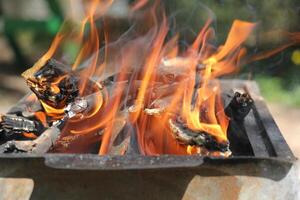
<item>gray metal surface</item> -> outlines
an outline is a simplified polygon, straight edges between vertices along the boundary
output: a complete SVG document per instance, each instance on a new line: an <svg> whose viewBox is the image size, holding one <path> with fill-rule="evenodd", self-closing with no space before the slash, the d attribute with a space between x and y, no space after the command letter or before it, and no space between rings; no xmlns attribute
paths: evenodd
<svg viewBox="0 0 300 200"><path fill-rule="evenodd" d="M0 177L10 177L29 178L33 179L35 187L31 199L113 199L179 199L183 198L188 187L195 177L200 177L207 184L213 180L228 188L228 178L223 177L256 177L260 180L268 180L278 182L282 182L289 173L296 159L281 134L258 91L256 83L249 81L226 80L221 82L223 87L234 88L249 91L255 102L255 107L253 111L251 120L244 123L252 125L246 129L248 136L258 130L260 135L251 135L249 139L252 146L254 155L240 156L235 156L228 158L216 158L196 156L176 156L172 155L154 156L141 156L137 155L127 156L101 156L89 154L46 154L42 155L26 154L0 154ZM232 189L241 187L235 182ZM193 186L200 188L199 183ZM260 143L255 143L258 139Z"/></svg>
<svg viewBox="0 0 300 200"><path fill-rule="evenodd" d="M243 90L249 92L254 100L255 104L255 108L253 110L245 120L244 124L250 143L251 143L254 155L238 156L234 156L226 159L220 158L211 158L211 160L219 160L220 162L239 161L243 162L248 159L252 161L256 159L263 159L278 160L278 162L283 162L292 163L295 159L294 155L285 141L267 108L259 92L259 90L255 82L251 81L231 80L222 80L221 83L223 90L227 93L230 89L239 90ZM54 168L75 169L104 169L108 170L113 169L140 169L167 168L190 167L194 167L203 164L204 160L210 159L199 156L174 156L170 155L153 157L135 155L129 156L103 156L84 154L80 155L60 154L46 154L42 155L26 154L0 154L0 159L11 159L17 161L23 159L45 159L46 164Z"/></svg>

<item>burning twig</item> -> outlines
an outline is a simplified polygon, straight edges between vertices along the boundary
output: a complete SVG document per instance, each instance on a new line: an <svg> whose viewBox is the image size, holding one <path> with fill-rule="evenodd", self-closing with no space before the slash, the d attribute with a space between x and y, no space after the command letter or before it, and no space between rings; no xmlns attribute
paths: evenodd
<svg viewBox="0 0 300 200"><path fill-rule="evenodd" d="M34 120L30 120L26 118L21 116L11 115L3 115L2 117L1 115L0 126L0 133L4 134L7 138L13 137L17 135L23 134L24 132L27 133L32 133L37 134L37 135L43 131L44 127L40 122Z"/></svg>
<svg viewBox="0 0 300 200"><path fill-rule="evenodd" d="M216 152L220 152L220 154L226 156L226 157L230 155L231 153L229 149L229 142L218 142L213 136L201 131L196 132L186 127L183 123L178 120L169 119L169 126L174 137L178 142L185 145L189 145L193 146L200 147L202 153L204 152L209 153L206 151ZM203 148L205 149L203 152Z"/></svg>
<svg viewBox="0 0 300 200"><path fill-rule="evenodd" d="M46 153L54 144L61 133L60 129L61 130L65 122L69 119L73 117L77 114L84 111L87 107L87 103L85 99L77 99L77 100L67 106L66 111L65 109L66 113L65 117L53 123L53 125L42 133L38 138L32 141L18 141L12 140L0 146L0 152L4 153L15 152L23 152L41 154Z"/></svg>
<svg viewBox="0 0 300 200"><path fill-rule="evenodd" d="M23 135L28 139L28 134L32 138L34 138L41 134L52 122L58 119L62 119L67 106L74 102L75 98L78 97L78 78L74 73L70 71L68 67L53 59L49 59L39 67L39 62L22 74L26 79L27 83L34 94L30 94L19 102L14 108L10 110L8 115L2 115L0 122L0 129L2 133L2 138L7 141L13 139L24 138ZM42 115L37 116L38 111Z"/></svg>
<svg viewBox="0 0 300 200"><path fill-rule="evenodd" d="M34 109L29 108L31 100L27 99L6 115L0 116L0 138L4 137L5 141L15 139L0 146L0 151L5 152L18 151L36 153L45 153L52 147L58 138L63 138L60 149L56 145L51 149L57 152L64 151L74 144L87 145L95 145L100 155L111 154L139 153L143 155L178 154L193 154L230 156L229 141L231 136L243 136L243 121L253 106L253 101L247 93L241 94L237 92L224 112L223 102L220 97L221 86L217 83L213 83L218 77L235 72L246 52L243 45L255 28L255 24L238 20L234 21L224 45L217 47L209 44L215 33L210 26L211 20L208 21L192 43L188 45L182 45L181 37L169 31L174 30L167 25L168 18L157 2L145 10L145 14L131 15L135 25L118 38L109 36L106 23L104 23L104 36L100 38L95 19L104 17L111 3L105 4L98 4L96 0L87 10L79 32L64 28L57 34L51 47L35 65L22 74L36 98L33 100ZM72 68L52 59L61 43L68 36L82 44ZM231 129L237 127L239 135L228 134L228 121ZM32 141L15 141L20 134L28 137ZM102 7L100 14L96 13L98 6ZM90 24L90 28L86 29L86 23ZM137 27L140 23L144 27ZM123 117L122 112L126 113Z"/></svg>
<svg viewBox="0 0 300 200"><path fill-rule="evenodd" d="M60 123L49 128L41 134L41 136L36 139L32 141L18 141L12 140L0 146L0 152L2 153L19 152L23 152L41 154L46 153L55 142L61 132L57 125L60 125Z"/></svg>

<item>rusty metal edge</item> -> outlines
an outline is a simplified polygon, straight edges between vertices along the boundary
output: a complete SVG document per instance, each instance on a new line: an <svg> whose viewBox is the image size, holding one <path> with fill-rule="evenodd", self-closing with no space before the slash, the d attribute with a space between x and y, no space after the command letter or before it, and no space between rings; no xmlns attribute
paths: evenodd
<svg viewBox="0 0 300 200"><path fill-rule="evenodd" d="M195 156L177 156L173 155L151 156L100 156L93 154L53 154L37 155L29 154L21 156L18 154L13 154L9 155L0 155L0 176L7 177L50 177L59 174L66 176L78 176L78 178L84 176L97 177L107 173L112 175L116 174L134 174L145 173L149 175L158 173L171 175L176 172L180 173L184 176L190 175L211 176L247 176L267 178L277 181L283 179L289 172L294 164L295 159L284 159L276 157L260 157L242 156L226 158L219 158Z"/></svg>
<svg viewBox="0 0 300 200"><path fill-rule="evenodd" d="M271 157L263 157L241 156L225 158L206 157L200 156L180 156L172 155L150 156L100 156L93 154L47 154L43 155L29 154L21 154L23 155L17 154L1 154L0 159L43 159L45 165L52 168L61 169L84 170L117 170L140 169L152 169L175 168L192 168L201 166L203 164L208 164L219 163L228 164L245 163L264 160L264 161L268 161L281 163L286 164L292 164L298 159L294 157L287 158Z"/></svg>

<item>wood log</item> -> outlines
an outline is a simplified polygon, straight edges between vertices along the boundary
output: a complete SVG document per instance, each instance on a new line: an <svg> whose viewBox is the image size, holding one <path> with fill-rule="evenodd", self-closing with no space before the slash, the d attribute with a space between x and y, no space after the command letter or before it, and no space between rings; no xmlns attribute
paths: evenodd
<svg viewBox="0 0 300 200"><path fill-rule="evenodd" d="M230 142L230 148L234 153L234 155L247 155L247 153L252 151L251 145L246 131L245 128L244 120L253 107L253 101L249 94L247 93L243 93L235 92L230 102L225 109L225 111L226 115L230 118L227 132L227 136Z"/></svg>
<svg viewBox="0 0 300 200"><path fill-rule="evenodd" d="M52 126L45 131L36 139L35 140L21 141L12 140L0 146L0 152L2 153L19 152L23 152L39 154L43 154L47 152L52 146L55 142L59 136L61 132L59 128L56 126Z"/></svg>
<svg viewBox="0 0 300 200"><path fill-rule="evenodd" d="M183 123L177 120L172 119L168 119L170 120L168 121L171 132L176 140L180 142L181 144L188 145L204 147L209 151L219 151L224 153L225 152L230 155L231 153L229 149L229 142L219 142L211 135L203 131L194 131L185 126Z"/></svg>

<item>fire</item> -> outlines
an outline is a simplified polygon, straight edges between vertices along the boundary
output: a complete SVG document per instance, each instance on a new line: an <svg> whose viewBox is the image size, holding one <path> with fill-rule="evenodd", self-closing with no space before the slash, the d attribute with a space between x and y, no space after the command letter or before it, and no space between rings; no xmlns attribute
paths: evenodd
<svg viewBox="0 0 300 200"><path fill-rule="evenodd" d="M62 41L64 37L64 34L60 32L59 32L54 39L48 51L36 62L34 66L27 70L23 73L22 74L22 75L25 79L29 79L33 77L31 76L37 71L43 66L44 66L47 61L53 56L59 45Z"/></svg>
<svg viewBox="0 0 300 200"><path fill-rule="evenodd" d="M188 127L194 130L203 131L207 132L215 136L219 141L227 141L227 134L228 120L224 112L222 112L223 108L220 101L220 99L216 105L216 98L219 98L220 90L220 85L210 86L210 81L219 76L235 71L237 68L233 61L238 57L235 51L240 51L241 45L248 37L255 26L255 24L239 21L236 20L233 24L225 44L218 51L213 53L206 58L199 54L195 56L198 60L204 60L200 64L204 65L205 69L199 74L202 78L202 82L199 88L195 91L194 87L196 81L192 79L185 89L182 112L184 117L187 122ZM206 53L201 49L206 47L204 43L200 48L197 40L201 40L201 34L206 35L202 32L192 46L196 52ZM203 114L207 122L201 122L201 116ZM204 105L207 112L201 113L201 109ZM195 70L191 72L191 77L195 77L196 73ZM197 95L194 103L192 103L193 99L193 95ZM205 39L203 37L202 40L205 43ZM216 115L216 111L218 111L219 115ZM199 64L196 60L196 65ZM198 43L198 46L194 45ZM233 53L233 56L229 55Z"/></svg>
<svg viewBox="0 0 300 200"><path fill-rule="evenodd" d="M228 118L226 117L220 96L220 86L214 79L220 76L237 70L237 61L242 51L241 46L254 28L255 24L239 21L234 22L224 46L220 47L216 52L210 52L207 47L209 45L207 40L211 32L208 21L205 26L189 49L185 52L178 54L178 46L173 42L173 47L170 48L171 41L168 45L162 45L166 35L158 33L156 41L160 43L154 43L151 54L147 57L148 61L145 65L145 74L135 102L136 109L132 115L132 120L135 121L139 118L137 124L139 132L139 141L145 154L161 154L166 153L179 154L183 153L182 147L174 143L173 139L168 137L170 131L160 131L164 130L169 118L179 115L191 130L204 132L213 135L219 142L227 142L227 136ZM186 76L181 79L169 105L165 108L166 112L164 112L158 117L154 117L141 114L141 110L147 101L152 101L145 95L148 88L149 90L150 81L154 81L158 63L160 60L166 65L173 66L173 70L179 71L185 69ZM164 20L159 31L164 31L167 29ZM187 146L187 153L196 152L191 146ZM166 46L171 49L168 55L163 55ZM151 118L159 118L162 123L150 123L157 120ZM200 72L196 69L200 65L204 68ZM171 54L173 58L164 59ZM194 77L201 77L201 82ZM148 127L154 130L149 133ZM165 139L167 144L161 144ZM152 135L157 134L157 136L147 136ZM164 150L159 151L159 147ZM151 138L150 142L147 137Z"/></svg>
<svg viewBox="0 0 300 200"><path fill-rule="evenodd" d="M181 130L188 130L197 137L208 135L220 144L228 143L227 132L229 119L225 114L221 94L221 87L216 78L224 75L237 72L241 59L247 54L243 44L255 28L257 24L238 20L234 21L224 45L214 49L209 40L214 37L214 31L210 26L212 19L207 21L191 45L183 51L179 44L179 33L169 39L169 27L166 14L158 8L158 1L142 15L143 28L138 35L131 34L127 39L120 38L117 42L110 42L109 28L105 21L100 29L95 22L106 15L114 1L110 0L103 1L93 0L89 5L84 18L80 24L80 29L76 37L82 47L72 65L72 73L78 72L79 79L79 97L85 97L92 94L92 109L69 121L64 129L64 135L84 135L103 130L103 134L100 139L99 155L109 154L120 130L116 127L129 125L135 129L139 151L144 155L177 154L185 155L189 154L220 155L217 151L209 153L207 149L193 145L183 144L176 139L176 133L181 134ZM53 57L56 50L65 37L65 33L60 32L55 38L48 52L29 70L22 74L26 79L30 79L33 73L42 67L49 58ZM40 101L47 115L58 119L65 113L64 107L59 108L48 105L44 100ZM62 90L58 87L67 77L63 75L51 83L51 91L55 94L59 94ZM135 1L130 10L132 17L134 12L144 8L149 4L147 0ZM102 81L114 74L114 86L104 86ZM298 35L290 35L291 41L287 46L294 44L299 40ZM45 116L38 114L36 116L45 122ZM81 64L85 64L85 69L80 69ZM104 53L100 53L100 48L104 48ZM252 60L259 59L264 56L260 56ZM184 128L177 127L176 123ZM121 154L125 154L124 148ZM85 32L89 32L86 37Z"/></svg>

